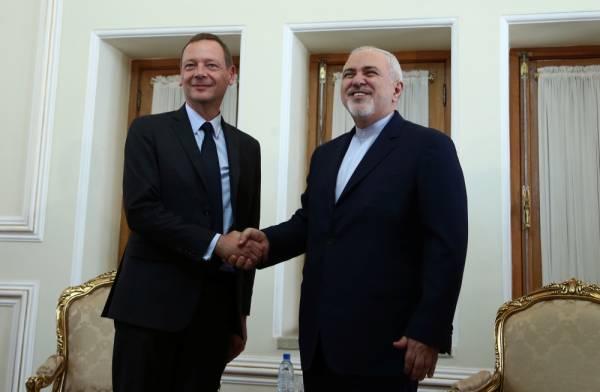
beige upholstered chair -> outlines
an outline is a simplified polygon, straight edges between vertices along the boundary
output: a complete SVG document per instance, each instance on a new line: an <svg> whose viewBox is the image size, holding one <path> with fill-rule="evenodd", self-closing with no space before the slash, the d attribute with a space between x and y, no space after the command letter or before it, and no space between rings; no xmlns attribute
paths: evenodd
<svg viewBox="0 0 600 392"><path fill-rule="evenodd" d="M514 392L583 392L600 391L600 287L596 285L588 285L574 279L565 282L550 284L528 295L506 303L498 310L495 325L496 342L495 363L495 371L493 375L484 371L455 384L451 391L464 392L476 391L489 392L493 391Z"/></svg>
<svg viewBox="0 0 600 392"><path fill-rule="evenodd" d="M57 353L49 357L43 365L38 368L36 375L27 379L26 384L28 392L38 391L52 384L52 392L101 392L112 391L111 370L114 329L112 320L103 319L100 315L115 277L114 271L99 276L79 286L71 287L64 290L59 299L56 312L57 318Z"/></svg>

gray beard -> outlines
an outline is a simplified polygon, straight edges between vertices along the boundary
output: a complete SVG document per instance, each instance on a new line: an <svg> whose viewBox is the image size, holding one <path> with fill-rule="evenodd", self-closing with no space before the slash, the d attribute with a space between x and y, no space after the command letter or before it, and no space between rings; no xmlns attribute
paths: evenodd
<svg viewBox="0 0 600 392"><path fill-rule="evenodd" d="M367 117L373 114L374 112L374 105L372 101L371 101L361 108L359 108L352 103L353 102L348 102L346 107L350 114L354 117Z"/></svg>

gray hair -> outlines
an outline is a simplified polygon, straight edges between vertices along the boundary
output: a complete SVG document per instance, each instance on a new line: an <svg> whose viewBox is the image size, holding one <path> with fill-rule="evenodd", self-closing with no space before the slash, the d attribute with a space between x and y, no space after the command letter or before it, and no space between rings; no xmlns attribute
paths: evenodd
<svg viewBox="0 0 600 392"><path fill-rule="evenodd" d="M380 53L384 55L388 62L390 67L390 76L394 82L402 81L403 77L401 67L396 57L391 53L385 50L376 47L370 46L362 46L355 49L350 53L351 55L358 52L367 51L371 51Z"/></svg>

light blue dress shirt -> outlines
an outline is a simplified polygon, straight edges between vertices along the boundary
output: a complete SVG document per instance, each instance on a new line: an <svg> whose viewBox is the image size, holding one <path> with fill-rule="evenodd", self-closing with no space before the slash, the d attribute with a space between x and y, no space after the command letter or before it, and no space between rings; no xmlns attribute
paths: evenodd
<svg viewBox="0 0 600 392"><path fill-rule="evenodd" d="M223 229L226 234L231 227L233 222L229 173L229 169L227 149L226 143L221 124L221 114L209 121L212 125L214 129L214 134L213 136L216 146L220 169L222 193L223 217ZM205 134L200 128L206 121L186 103L185 106L199 150L201 149ZM205 260L209 260L212 256L218 240L221 234L217 233L213 238L203 257Z"/></svg>
<svg viewBox="0 0 600 392"><path fill-rule="evenodd" d="M363 129L356 127L356 131L350 143L339 169L336 182L335 197L336 203L352 175L366 153L394 114L394 111L387 116L377 121L371 125Z"/></svg>

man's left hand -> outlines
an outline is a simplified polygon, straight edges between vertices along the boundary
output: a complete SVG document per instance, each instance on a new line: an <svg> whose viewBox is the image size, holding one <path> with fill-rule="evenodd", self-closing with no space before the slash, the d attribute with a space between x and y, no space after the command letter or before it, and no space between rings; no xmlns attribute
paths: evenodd
<svg viewBox="0 0 600 392"><path fill-rule="evenodd" d="M245 348L247 337L246 316L242 316L241 322L242 324L242 332L243 338L236 334L232 334L230 338L229 353L228 352L227 364L237 357Z"/></svg>
<svg viewBox="0 0 600 392"><path fill-rule="evenodd" d="M393 347L406 350L405 359L405 364L404 373L413 380L417 380L421 381L426 377L433 377L438 357L438 349L429 346L416 340L404 336L397 341L393 342Z"/></svg>

